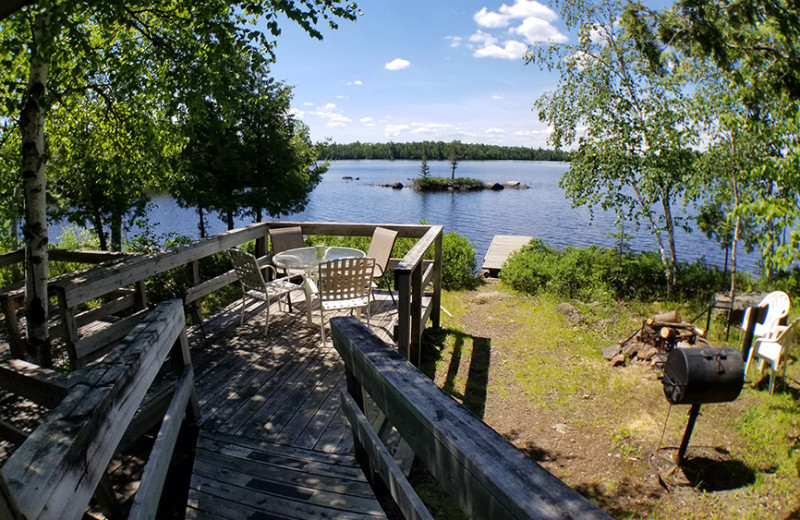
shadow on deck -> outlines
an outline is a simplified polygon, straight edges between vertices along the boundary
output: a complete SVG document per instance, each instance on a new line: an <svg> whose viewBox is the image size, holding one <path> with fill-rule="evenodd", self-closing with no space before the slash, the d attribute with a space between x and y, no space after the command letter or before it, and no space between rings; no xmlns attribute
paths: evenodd
<svg viewBox="0 0 800 520"><path fill-rule="evenodd" d="M339 388L345 378L343 364L329 338L325 346L320 344L319 314L315 312L313 325L307 325L305 301L295 302L293 312L279 312L273 303L269 332L263 334L263 303L247 306L244 325L239 325L241 302L236 302L205 322L202 330L196 326L189 334L198 397L202 416L186 514L187 518L329 518L380 518L383 513L353 455L353 437L341 409ZM377 293L372 306L371 329L388 343L397 315L387 293Z"/></svg>

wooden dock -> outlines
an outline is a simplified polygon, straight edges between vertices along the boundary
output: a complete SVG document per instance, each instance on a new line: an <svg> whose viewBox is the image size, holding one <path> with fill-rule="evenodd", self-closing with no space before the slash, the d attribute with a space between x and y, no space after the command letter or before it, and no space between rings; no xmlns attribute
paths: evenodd
<svg viewBox="0 0 800 520"><path fill-rule="evenodd" d="M517 251L533 239L529 236L507 235L495 235L493 238L482 264L482 269L489 272L489 276L496 277L506 261L512 253Z"/></svg>
<svg viewBox="0 0 800 520"><path fill-rule="evenodd" d="M204 323L205 339L199 328L190 333L192 360L197 375L196 384L202 416L185 518L233 519L238 518L342 518L377 519L385 516L354 457L352 433L340 407L339 387L344 379L343 365L329 338L326 345L321 345L317 313L312 328L305 323L305 302L296 302L292 314L280 313L274 304L269 333L264 336L260 302L248 308L244 325L240 327L238 302ZM387 293L377 293L379 298L372 306L372 330L388 341L397 314Z"/></svg>

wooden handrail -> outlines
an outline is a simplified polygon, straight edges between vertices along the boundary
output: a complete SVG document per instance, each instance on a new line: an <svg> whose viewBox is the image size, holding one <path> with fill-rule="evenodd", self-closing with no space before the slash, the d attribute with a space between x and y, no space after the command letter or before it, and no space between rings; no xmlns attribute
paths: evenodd
<svg viewBox="0 0 800 520"><path fill-rule="evenodd" d="M466 409L444 393L427 377L355 318L332 318L331 324L333 343L345 364L351 396L363 388L444 489L470 518L513 519L604 519L610 517L596 506L533 461Z"/></svg>
<svg viewBox="0 0 800 520"><path fill-rule="evenodd" d="M50 281L49 288L58 301L58 308L61 318L56 330L65 337L67 350L74 366L81 366L95 358L103 343L79 337L78 329L83 323L77 318L78 306L111 293L123 287L136 286L135 296L104 303L99 309L83 314L83 318L98 317L131 309L141 310L147 307L144 283L148 278L182 266L190 266L191 285L184 296L184 305L200 320L199 301L210 293L237 281L230 271L205 282L199 278L198 260L256 239L258 249L264 249L270 228L299 225L305 234L344 236L371 236L376 227L381 226L396 231L399 237L416 238L417 242L403 258L393 260L398 298L398 324L396 338L399 348L418 360L422 332L428 319L437 327L440 317L442 227L415 224L296 222L284 221L258 223L195 241L166 251L134 256L110 263L100 264ZM24 354L24 342L15 317L22 293L20 289L11 300L0 293L0 303L6 316L13 355L20 357ZM117 254L79 252L72 256L65 252L56 254L65 259L117 259ZM126 333L125 324L136 320L127 320L114 325L112 330L106 330L97 339L120 337ZM429 285L433 287L429 308L423 312L423 290ZM434 261L423 260L424 255L433 246L435 254Z"/></svg>
<svg viewBox="0 0 800 520"><path fill-rule="evenodd" d="M395 339L399 350L415 365L419 365L421 357L422 332L429 316L434 327L438 327L440 321L442 242L443 226L429 226L427 231L398 264L394 269L395 281L399 294L397 302L398 308L398 327ZM423 292L430 282L433 286L432 296L427 308L423 312ZM434 259L432 265L423 256L432 246L434 250Z"/></svg>
<svg viewBox="0 0 800 520"><path fill-rule="evenodd" d="M182 359L191 374L187 346L183 332L185 322L182 302L175 300L162 304L152 310L144 320L101 361L73 373L70 377L69 393L9 459L0 471L0 514L5 509L12 518L41 519L80 519L126 429L169 352L179 340L172 357ZM188 415L195 420L198 412L196 397L185 400L193 405L188 408ZM180 395L185 399L185 389Z"/></svg>

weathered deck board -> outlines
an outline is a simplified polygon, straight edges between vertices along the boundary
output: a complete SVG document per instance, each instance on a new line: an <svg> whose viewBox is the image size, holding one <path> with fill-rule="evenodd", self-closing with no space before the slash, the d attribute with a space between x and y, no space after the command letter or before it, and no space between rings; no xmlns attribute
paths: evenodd
<svg viewBox="0 0 800 520"><path fill-rule="evenodd" d="M319 314L315 311L313 325L307 325L305 302L294 294L292 313L277 312L277 305L272 305L269 331L265 336L261 302L247 306L244 325L239 325L240 302L235 303L204 322L203 330L196 326L190 335L198 395L203 416L194 467L186 517L217 519L249 517L269 518L341 518L376 519L384 515L352 454L353 441L349 426L340 408L339 387L343 384L344 368L329 338L325 345L320 344ZM397 313L388 294L377 292L372 307L371 328L388 342L397 320Z"/></svg>
<svg viewBox="0 0 800 520"><path fill-rule="evenodd" d="M482 264L482 269L489 271L492 276L496 276L498 272L502 269L504 263L512 253L520 249L531 241L532 237L527 236L507 235L495 235L493 238Z"/></svg>

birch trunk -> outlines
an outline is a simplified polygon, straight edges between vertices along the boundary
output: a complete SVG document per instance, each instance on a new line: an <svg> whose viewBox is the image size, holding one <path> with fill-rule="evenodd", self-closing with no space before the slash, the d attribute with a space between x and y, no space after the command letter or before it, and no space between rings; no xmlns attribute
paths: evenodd
<svg viewBox="0 0 800 520"><path fill-rule="evenodd" d="M665 218L668 237L668 244L669 248L670 262L668 267L670 279L670 285L673 289L677 282L677 258L675 246L674 223L671 211L670 194L668 190L665 191L662 202Z"/></svg>
<svg viewBox="0 0 800 520"><path fill-rule="evenodd" d="M25 202L25 222L23 229L25 244L26 291L25 310L27 339L27 356L29 360L43 366L52 365L49 344L47 321L48 239L46 217L46 187L45 166L46 162L44 129L46 109L46 86L49 70L47 34L49 30L50 16L49 12L40 12L35 17L31 50L29 79L26 89L20 116L22 172Z"/></svg>

